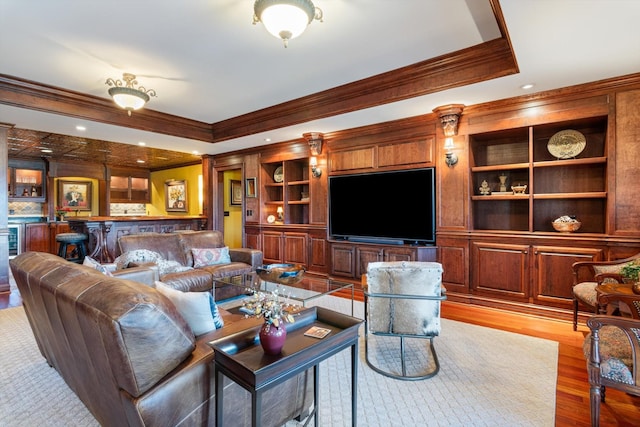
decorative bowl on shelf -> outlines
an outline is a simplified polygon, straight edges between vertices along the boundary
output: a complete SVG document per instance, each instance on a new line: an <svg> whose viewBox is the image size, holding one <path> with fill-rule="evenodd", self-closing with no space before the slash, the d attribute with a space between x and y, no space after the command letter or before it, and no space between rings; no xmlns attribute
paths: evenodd
<svg viewBox="0 0 640 427"><path fill-rule="evenodd" d="M515 185L511 186L511 188L515 195L516 194L525 194L526 188L527 190L527 185L525 184L521 184L519 185Z"/></svg>
<svg viewBox="0 0 640 427"><path fill-rule="evenodd" d="M299 282L303 279L306 268L300 264L270 264L256 268L257 275L263 280L269 282L278 283L284 285L291 285Z"/></svg>
<svg viewBox="0 0 640 427"><path fill-rule="evenodd" d="M552 222L552 225L556 231L561 232L574 232L578 230L581 226L581 222L575 220L571 221L562 221L556 220Z"/></svg>

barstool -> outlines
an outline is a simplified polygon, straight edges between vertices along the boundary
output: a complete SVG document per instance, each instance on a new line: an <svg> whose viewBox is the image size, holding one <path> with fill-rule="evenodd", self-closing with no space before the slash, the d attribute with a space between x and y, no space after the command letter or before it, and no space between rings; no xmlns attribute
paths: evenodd
<svg viewBox="0 0 640 427"><path fill-rule="evenodd" d="M87 240L87 236L82 233L61 233L56 236L56 240L59 244L58 256L62 257L71 262L82 264L86 255L86 248L85 241ZM75 246L68 255L67 253L69 244Z"/></svg>

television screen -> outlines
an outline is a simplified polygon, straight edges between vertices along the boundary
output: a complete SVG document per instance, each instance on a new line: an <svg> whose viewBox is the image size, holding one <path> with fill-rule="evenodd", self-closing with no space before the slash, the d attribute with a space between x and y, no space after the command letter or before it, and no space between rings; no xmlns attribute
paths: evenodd
<svg viewBox="0 0 640 427"><path fill-rule="evenodd" d="M355 241L406 244L435 244L435 185L433 168L412 170L361 174L335 176L329 177L329 233L332 239L344 239Z"/></svg>

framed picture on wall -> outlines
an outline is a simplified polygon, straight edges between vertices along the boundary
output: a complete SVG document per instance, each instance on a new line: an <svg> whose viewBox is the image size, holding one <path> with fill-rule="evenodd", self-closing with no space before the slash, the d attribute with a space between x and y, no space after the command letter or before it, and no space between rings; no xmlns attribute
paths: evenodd
<svg viewBox="0 0 640 427"><path fill-rule="evenodd" d="M230 180L230 205L237 206L242 204L242 189L240 180Z"/></svg>
<svg viewBox="0 0 640 427"><path fill-rule="evenodd" d="M246 197L249 198L253 198L257 197L256 191L256 180L255 176L250 178L246 178L245 182L246 190Z"/></svg>
<svg viewBox="0 0 640 427"><path fill-rule="evenodd" d="M64 208L68 208L72 210L85 211L91 211L91 197L92 183L89 181L72 181L58 180L58 206Z"/></svg>
<svg viewBox="0 0 640 427"><path fill-rule="evenodd" d="M187 203L188 199L187 186L187 181L183 180L167 180L165 183L165 208L167 212L188 212L188 207Z"/></svg>

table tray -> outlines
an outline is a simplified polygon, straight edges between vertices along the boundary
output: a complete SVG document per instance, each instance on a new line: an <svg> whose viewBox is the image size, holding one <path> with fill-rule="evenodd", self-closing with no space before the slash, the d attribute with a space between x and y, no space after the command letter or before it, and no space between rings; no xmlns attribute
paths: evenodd
<svg viewBox="0 0 640 427"><path fill-rule="evenodd" d="M286 324L287 336L282 352L278 355L265 354L259 342L259 326L247 329L225 337L209 342L214 350L216 363L227 368L234 380L239 380L258 389L278 383L295 373L304 371L315 364L318 359L324 359L354 344L358 338L358 329L363 320L320 307L310 307L299 312L295 317L295 323ZM331 329L331 333L322 339L305 336L304 332L313 326Z"/></svg>

